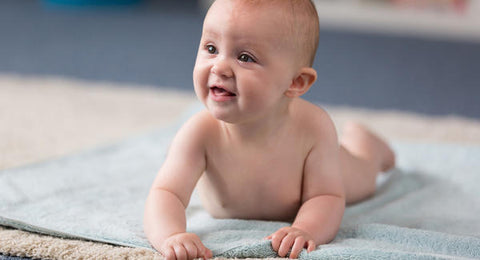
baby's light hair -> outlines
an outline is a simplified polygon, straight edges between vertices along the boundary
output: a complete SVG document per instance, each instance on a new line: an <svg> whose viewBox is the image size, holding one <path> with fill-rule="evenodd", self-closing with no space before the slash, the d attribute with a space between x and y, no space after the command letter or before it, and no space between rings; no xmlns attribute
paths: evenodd
<svg viewBox="0 0 480 260"><path fill-rule="evenodd" d="M261 5L263 4L269 7L281 7L284 12L284 17L289 20L287 24L291 28L288 28L289 32L287 37L291 37L293 48L297 48L299 53L301 66L307 66L311 67L313 64L318 46L319 38L319 20L317 11L314 3L310 0L237 0L237 3L252 5Z"/></svg>
<svg viewBox="0 0 480 260"><path fill-rule="evenodd" d="M291 4L292 8L294 35L296 43L298 47L302 48L303 63L311 67L313 64L316 54L318 46L319 38L319 20L317 11L315 6L311 0L289 0Z"/></svg>

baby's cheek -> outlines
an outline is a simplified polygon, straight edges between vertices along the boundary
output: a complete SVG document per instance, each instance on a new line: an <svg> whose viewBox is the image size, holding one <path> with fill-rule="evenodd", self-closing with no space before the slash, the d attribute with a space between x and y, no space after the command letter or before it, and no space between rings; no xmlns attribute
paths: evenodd
<svg viewBox="0 0 480 260"><path fill-rule="evenodd" d="M205 67L199 66L195 66L193 73L193 81L195 89L196 91L197 89L199 90L203 88L207 88L208 78L208 71Z"/></svg>
<svg viewBox="0 0 480 260"><path fill-rule="evenodd" d="M201 73L201 71L200 67L196 65L194 68L193 73L193 78L194 86L197 87L199 83L201 76L200 71Z"/></svg>

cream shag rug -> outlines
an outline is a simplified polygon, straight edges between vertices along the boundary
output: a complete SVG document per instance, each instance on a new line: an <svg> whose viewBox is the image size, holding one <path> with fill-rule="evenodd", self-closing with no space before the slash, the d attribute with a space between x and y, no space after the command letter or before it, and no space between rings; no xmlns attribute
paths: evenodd
<svg viewBox="0 0 480 260"><path fill-rule="evenodd" d="M0 75L0 155L0 170L11 168L56 158L98 146L116 142L130 136L147 132L157 128L171 124L196 100L192 93L176 91L172 88L167 90L150 87L55 78L26 77L15 75ZM339 130L348 119L362 122L389 140L401 140L421 142L441 142L469 144L480 144L480 121L453 116L435 117L395 111L377 111L344 107L327 107ZM56 238L0 227L0 254L48 259L161 259L159 254L147 249L122 247L85 241Z"/></svg>

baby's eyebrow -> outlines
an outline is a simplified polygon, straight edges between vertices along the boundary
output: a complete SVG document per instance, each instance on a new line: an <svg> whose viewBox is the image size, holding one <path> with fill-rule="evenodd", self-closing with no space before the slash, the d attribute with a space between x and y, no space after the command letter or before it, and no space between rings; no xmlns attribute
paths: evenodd
<svg viewBox="0 0 480 260"><path fill-rule="evenodd" d="M219 33L216 32L212 30L203 30L202 35L202 37L210 37L215 38L219 36Z"/></svg>
<svg viewBox="0 0 480 260"><path fill-rule="evenodd" d="M236 39L235 40L237 43L238 44L248 48L255 49L262 49L264 46L265 48L266 43L252 40L251 39L247 39L240 37L239 37Z"/></svg>
<svg viewBox="0 0 480 260"><path fill-rule="evenodd" d="M255 50L261 50L265 48L269 44L263 41L259 41L258 39L252 39L252 35L247 34L243 33L233 33L226 37L231 39L235 44L239 48L245 48ZM217 40L222 40L219 38L223 38L223 35L215 30L215 28L204 28L202 35L202 41Z"/></svg>

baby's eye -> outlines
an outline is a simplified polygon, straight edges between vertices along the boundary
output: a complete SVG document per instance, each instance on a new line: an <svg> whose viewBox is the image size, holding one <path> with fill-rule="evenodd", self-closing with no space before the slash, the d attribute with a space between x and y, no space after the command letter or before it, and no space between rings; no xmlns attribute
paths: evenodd
<svg viewBox="0 0 480 260"><path fill-rule="evenodd" d="M239 61L244 62L255 62L255 60L250 56L246 54L241 54L238 58Z"/></svg>
<svg viewBox="0 0 480 260"><path fill-rule="evenodd" d="M207 45L206 47L207 51L211 54L215 54L217 52L216 48L212 45Z"/></svg>

